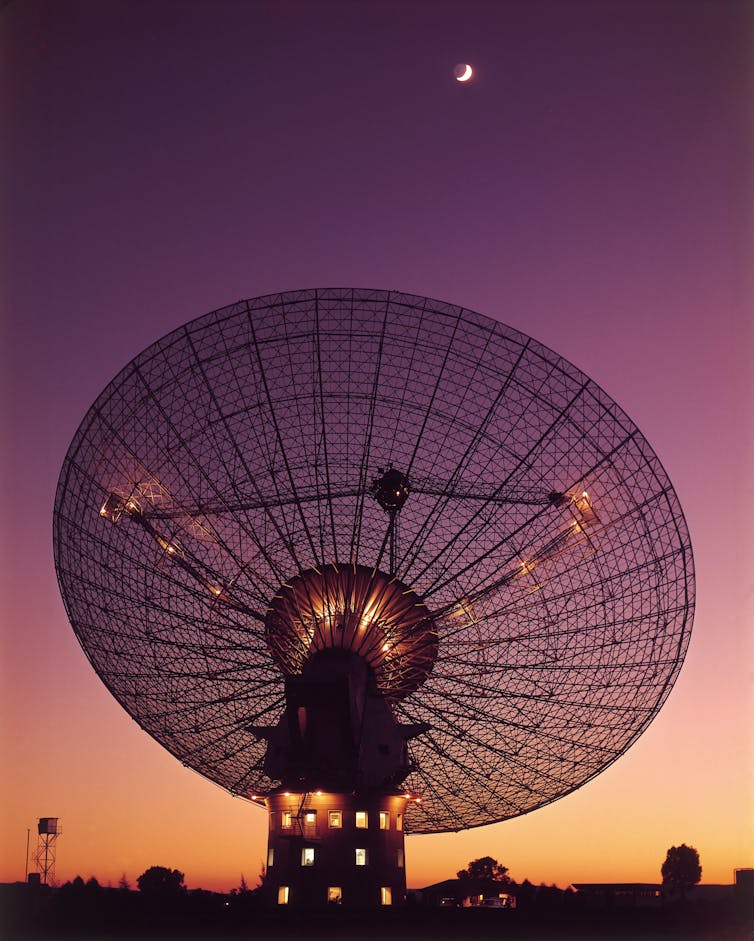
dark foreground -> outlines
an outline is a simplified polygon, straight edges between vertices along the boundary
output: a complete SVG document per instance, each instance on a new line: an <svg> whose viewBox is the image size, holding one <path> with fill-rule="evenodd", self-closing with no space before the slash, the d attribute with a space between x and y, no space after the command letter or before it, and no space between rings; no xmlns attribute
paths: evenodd
<svg viewBox="0 0 754 941"><path fill-rule="evenodd" d="M503 941L665 941L754 941L754 912L750 903L678 903L650 909L587 910L575 904L536 910L483 910L410 906L366 912L351 912L339 909L303 913L290 910L267 911L254 900L206 893L187 893L178 901L150 902L135 892L106 890L90 896L50 891L29 892L24 885L0 887L0 937L5 941L79 941L143 941L166 939L248 939L252 941L318 941L322 939L367 939L371 941L441 941L445 939L499 939Z"/></svg>

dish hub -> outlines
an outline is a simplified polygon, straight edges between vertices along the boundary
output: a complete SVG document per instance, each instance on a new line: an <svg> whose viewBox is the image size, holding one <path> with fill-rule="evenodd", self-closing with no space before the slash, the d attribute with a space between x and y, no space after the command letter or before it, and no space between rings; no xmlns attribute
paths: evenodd
<svg viewBox="0 0 754 941"><path fill-rule="evenodd" d="M316 654L329 650L343 651L363 658L372 670L377 688L387 701L396 702L418 689L430 674L438 652L438 635L434 620L420 597L396 578L374 569L362 566L331 564L319 570L312 568L298 575L282 586L272 600L265 619L266 638L269 649L278 666L289 676L301 674L307 662Z"/></svg>

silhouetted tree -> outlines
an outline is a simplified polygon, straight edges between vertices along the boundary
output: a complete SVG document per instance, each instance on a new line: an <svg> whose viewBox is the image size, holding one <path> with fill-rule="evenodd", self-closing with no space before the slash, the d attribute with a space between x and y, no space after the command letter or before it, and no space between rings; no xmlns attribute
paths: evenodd
<svg viewBox="0 0 754 941"><path fill-rule="evenodd" d="M540 883L536 890L536 894L535 899L537 908L546 911L551 911L559 907L562 902L562 892L555 884L547 885L544 883Z"/></svg>
<svg viewBox="0 0 754 941"><path fill-rule="evenodd" d="M517 888L517 902L524 907L531 907L534 903L536 896L536 888L526 877L521 884Z"/></svg>
<svg viewBox="0 0 754 941"><path fill-rule="evenodd" d="M129 882L125 873L123 873L119 881L118 888L124 891L130 891L131 886Z"/></svg>
<svg viewBox="0 0 754 941"><path fill-rule="evenodd" d="M669 848L661 869L663 885L672 893L677 892L685 899L685 891L700 882L702 871L698 852L695 848L682 844Z"/></svg>
<svg viewBox="0 0 754 941"><path fill-rule="evenodd" d="M507 875L508 869L492 857L486 856L470 862L467 868L457 872L457 878L460 880L468 880L509 883L510 879Z"/></svg>
<svg viewBox="0 0 754 941"><path fill-rule="evenodd" d="M507 874L509 870L492 857L487 856L471 861L466 868L457 872L457 877L459 881L456 891L456 897L458 901L465 897L473 896L492 897L498 895L502 886L508 887L512 885L511 881Z"/></svg>
<svg viewBox="0 0 754 941"><path fill-rule="evenodd" d="M137 878L138 890L146 896L175 897L185 888L184 881L184 874L178 870L160 866L153 866L148 869Z"/></svg>

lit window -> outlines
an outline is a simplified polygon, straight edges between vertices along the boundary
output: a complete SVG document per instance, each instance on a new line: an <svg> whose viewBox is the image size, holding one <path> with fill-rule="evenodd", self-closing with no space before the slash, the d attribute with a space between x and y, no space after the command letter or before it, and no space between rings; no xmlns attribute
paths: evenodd
<svg viewBox="0 0 754 941"><path fill-rule="evenodd" d="M292 827L293 823L293 815L292 811L282 811L282 827L287 829Z"/></svg>
<svg viewBox="0 0 754 941"><path fill-rule="evenodd" d="M329 811L328 818L329 828L342 828L342 811Z"/></svg>
<svg viewBox="0 0 754 941"><path fill-rule="evenodd" d="M392 905L392 894L391 887L383 886L381 889L381 905Z"/></svg>
<svg viewBox="0 0 754 941"><path fill-rule="evenodd" d="M396 829L400 831L403 829L403 814L399 813L396 816Z"/></svg>
<svg viewBox="0 0 754 941"><path fill-rule="evenodd" d="M379 825L380 829L385 830L389 829L389 813L382 811L379 814Z"/></svg>
<svg viewBox="0 0 754 941"><path fill-rule="evenodd" d="M366 864L367 852L365 848L355 848L355 862L357 866L365 866Z"/></svg>
<svg viewBox="0 0 754 941"><path fill-rule="evenodd" d="M328 903L340 904L342 901L342 888L338 886L329 886L327 892L327 897Z"/></svg>
<svg viewBox="0 0 754 941"><path fill-rule="evenodd" d="M277 900L279 905L284 905L288 904L289 898L289 886L280 886L278 889L278 893Z"/></svg>
<svg viewBox="0 0 754 941"><path fill-rule="evenodd" d="M312 866L314 863L315 851L313 847L303 847L301 854L301 866Z"/></svg>
<svg viewBox="0 0 754 941"><path fill-rule="evenodd" d="M304 818L305 824L310 826L316 824L316 810L310 810L305 813Z"/></svg>
<svg viewBox="0 0 754 941"><path fill-rule="evenodd" d="M403 849L397 849L397 868L404 868L404 853Z"/></svg>
<svg viewBox="0 0 754 941"><path fill-rule="evenodd" d="M356 828L368 828L368 815L366 811L356 811L355 817L356 821Z"/></svg>
<svg viewBox="0 0 754 941"><path fill-rule="evenodd" d="M274 848L270 847L268 851L268 856L267 863L268 867L272 867L274 864Z"/></svg>

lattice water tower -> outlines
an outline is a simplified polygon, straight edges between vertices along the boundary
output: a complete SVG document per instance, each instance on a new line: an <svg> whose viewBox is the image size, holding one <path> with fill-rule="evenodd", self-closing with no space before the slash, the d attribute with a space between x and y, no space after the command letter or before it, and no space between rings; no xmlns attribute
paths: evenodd
<svg viewBox="0 0 754 941"><path fill-rule="evenodd" d="M33 858L41 878L42 885L55 885L55 870L56 848L57 839L63 833L59 818L46 817L38 819L38 843Z"/></svg>

